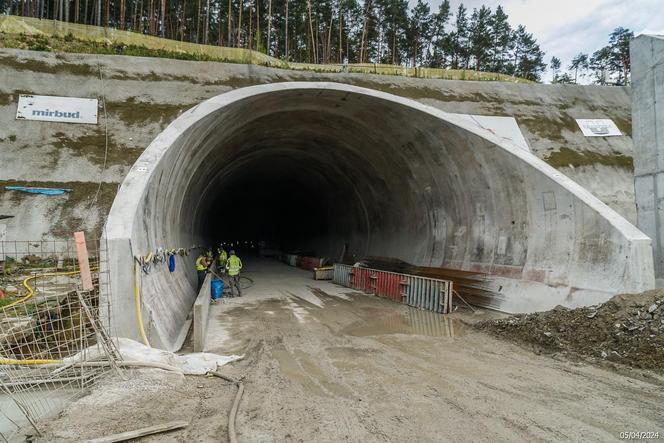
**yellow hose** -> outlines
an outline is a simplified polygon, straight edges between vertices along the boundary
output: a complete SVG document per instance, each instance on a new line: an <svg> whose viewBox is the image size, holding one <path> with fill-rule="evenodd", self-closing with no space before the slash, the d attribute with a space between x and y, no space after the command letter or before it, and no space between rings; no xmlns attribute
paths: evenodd
<svg viewBox="0 0 664 443"><path fill-rule="evenodd" d="M150 347L150 345L145 332L143 323L142 318L141 310L140 291L139 284L140 268L139 263L135 261L134 285L135 291L135 295L136 317L139 330L144 345Z"/></svg>
<svg viewBox="0 0 664 443"><path fill-rule="evenodd" d="M13 302L1 308L4 309L10 308L16 305L24 302L31 298L34 294L34 289L30 286L28 282L35 279L42 277L62 276L78 274L81 271L67 271L69 272L50 273L40 274L28 277L23 280L22 284L27 291L26 295L20 299ZM97 269L91 269L91 271L95 271Z"/></svg>
<svg viewBox="0 0 664 443"><path fill-rule="evenodd" d="M51 273L40 274L28 277L22 281L22 285L27 289L27 295L1 308L4 309L3 310L24 302L31 298L34 294L34 288L27 282L42 277L73 275L77 274L81 271L67 271L69 272ZM55 364L62 363L62 360L42 359L6 359L0 358L0 365L32 365ZM91 269L91 271L95 271L97 269Z"/></svg>
<svg viewBox="0 0 664 443"><path fill-rule="evenodd" d="M64 361L61 360L41 359L27 359L23 360L13 359L0 359L0 365L35 365L56 364L60 364Z"/></svg>

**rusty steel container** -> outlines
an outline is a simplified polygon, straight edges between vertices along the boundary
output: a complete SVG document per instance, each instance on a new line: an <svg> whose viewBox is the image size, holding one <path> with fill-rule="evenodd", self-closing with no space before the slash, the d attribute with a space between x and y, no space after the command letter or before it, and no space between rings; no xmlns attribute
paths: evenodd
<svg viewBox="0 0 664 443"><path fill-rule="evenodd" d="M414 307L439 313L448 313L452 311L452 298L453 284L450 280L437 279L360 267L355 267L336 263L333 268L332 277L333 282L347 287L390 299L397 302L401 302Z"/></svg>

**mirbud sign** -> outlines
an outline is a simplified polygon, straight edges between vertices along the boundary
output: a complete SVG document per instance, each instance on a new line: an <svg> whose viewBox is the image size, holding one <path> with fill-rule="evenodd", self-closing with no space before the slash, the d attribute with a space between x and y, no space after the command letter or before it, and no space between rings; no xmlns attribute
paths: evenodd
<svg viewBox="0 0 664 443"><path fill-rule="evenodd" d="M97 124L98 100L94 99L67 97L28 95L20 95L17 110L16 119L72 123L76 123Z"/></svg>

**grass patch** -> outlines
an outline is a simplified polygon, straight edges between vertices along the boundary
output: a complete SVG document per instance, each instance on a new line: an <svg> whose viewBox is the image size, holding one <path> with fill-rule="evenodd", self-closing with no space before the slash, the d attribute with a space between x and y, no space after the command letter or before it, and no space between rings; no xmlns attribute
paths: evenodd
<svg viewBox="0 0 664 443"><path fill-rule="evenodd" d="M106 102L107 113L114 115L119 119L130 125L144 125L148 123L169 123L177 118L183 112L198 104L179 105L141 102L137 101L133 96L124 102Z"/></svg>
<svg viewBox="0 0 664 443"><path fill-rule="evenodd" d="M535 117L517 116L516 118L519 125L524 125L530 132L548 140L555 141L565 141L562 132L565 130L572 132L581 132L574 118L567 115L562 115L557 119L550 119L540 115Z"/></svg>
<svg viewBox="0 0 664 443"><path fill-rule="evenodd" d="M1 93L0 94L0 106L7 106L13 103L14 103L16 95L15 94Z"/></svg>
<svg viewBox="0 0 664 443"><path fill-rule="evenodd" d="M51 64L47 62L39 60L20 60L13 56L8 55L4 56L0 55L0 65L11 68L17 71L26 71L34 73L59 74L67 74L81 76L98 76L98 71L97 67L92 65L67 63Z"/></svg>
<svg viewBox="0 0 664 443"><path fill-rule="evenodd" d="M361 79L359 76L346 77L345 82L354 86L362 87L376 90L416 100L421 99L433 99L444 102L492 102L496 100L481 93L474 93L461 95L457 93L447 93L440 90L421 86L411 86L390 84Z"/></svg>
<svg viewBox="0 0 664 443"><path fill-rule="evenodd" d="M632 128L631 115L628 117L616 116L610 117L623 134L632 137Z"/></svg>
<svg viewBox="0 0 664 443"><path fill-rule="evenodd" d="M560 168L572 166L575 167L583 166L602 165L633 170L634 166L633 161L633 157L619 153L609 154L604 154L586 151L575 151L566 147L561 147L559 151L551 153L548 157L544 159L548 164L556 168Z"/></svg>
<svg viewBox="0 0 664 443"><path fill-rule="evenodd" d="M106 136L103 128L99 127L94 132L76 137L71 137L62 132L56 132L53 136L57 139L53 144L57 151L64 149L68 149L75 155L85 158L100 167L104 165ZM133 164L140 155L141 150L129 148L116 142L112 134L109 131L108 138L108 150L107 165L124 165L129 166ZM59 157L59 153L57 152L53 155Z"/></svg>

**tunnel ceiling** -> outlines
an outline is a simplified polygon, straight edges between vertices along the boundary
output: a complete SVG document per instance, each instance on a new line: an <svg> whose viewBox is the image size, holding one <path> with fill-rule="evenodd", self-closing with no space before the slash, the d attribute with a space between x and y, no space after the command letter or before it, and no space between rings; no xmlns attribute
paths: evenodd
<svg viewBox="0 0 664 443"><path fill-rule="evenodd" d="M533 292L564 298L570 291L608 294L618 287L639 286L631 274L649 282L648 238L579 186L527 152L458 117L390 94L334 83L283 83L239 89L203 102L177 119L149 146L127 176L114 203L105 230L110 239L131 239L132 254L151 249L213 244L221 240L269 240L283 250L296 250L336 259L355 260L367 255L394 257L420 265L441 266L480 271L516 281L530 281L543 287ZM636 260L626 264L625 257Z"/></svg>

